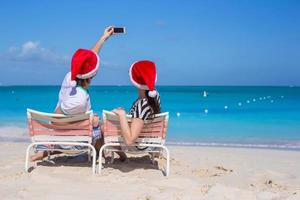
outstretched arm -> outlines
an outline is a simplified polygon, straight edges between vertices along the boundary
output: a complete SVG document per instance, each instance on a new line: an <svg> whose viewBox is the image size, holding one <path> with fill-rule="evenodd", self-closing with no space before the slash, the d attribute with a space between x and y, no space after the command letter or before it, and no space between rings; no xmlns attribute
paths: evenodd
<svg viewBox="0 0 300 200"><path fill-rule="evenodd" d="M93 51L97 54L98 54L105 41L113 34L113 28L114 27L110 26L106 28L103 34L93 47L90 49Z"/></svg>
<svg viewBox="0 0 300 200"><path fill-rule="evenodd" d="M124 110L125 109L117 108L119 109L114 109L113 112L117 114L119 116L120 120L121 132L124 138L126 146L127 145L131 145L135 142L139 135L144 125L144 121L141 119L137 118L133 118L131 124L130 128L126 118L126 114Z"/></svg>

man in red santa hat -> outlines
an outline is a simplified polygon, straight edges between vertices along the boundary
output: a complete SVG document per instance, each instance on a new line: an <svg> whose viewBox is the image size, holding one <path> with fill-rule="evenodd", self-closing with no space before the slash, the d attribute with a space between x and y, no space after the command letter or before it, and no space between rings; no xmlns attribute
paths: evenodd
<svg viewBox="0 0 300 200"><path fill-rule="evenodd" d="M113 34L113 27L111 26L106 28L103 34L93 47L90 49L78 49L74 54L72 58L71 65L71 71L67 73L63 81L59 94L59 99L54 113L69 115L84 113L91 110L91 106L89 94L88 89L91 83L92 78L97 74L99 67L100 59L98 54L105 41ZM99 148L100 144L100 137L99 118L95 115L93 122L94 129L93 134L93 144ZM36 148L41 151L31 157L32 162L33 161L39 160L47 156L47 152L42 149L46 146L40 145ZM71 148L65 146L57 145L54 149L65 148Z"/></svg>

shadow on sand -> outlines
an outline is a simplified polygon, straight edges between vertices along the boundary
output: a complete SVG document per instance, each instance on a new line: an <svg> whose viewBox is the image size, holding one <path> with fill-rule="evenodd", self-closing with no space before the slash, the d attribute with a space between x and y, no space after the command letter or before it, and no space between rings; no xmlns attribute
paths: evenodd
<svg viewBox="0 0 300 200"><path fill-rule="evenodd" d="M107 168L112 168L120 171L125 173L138 169L146 169L144 170L151 169L159 169L158 162L155 160L153 164L152 161L149 155L142 155L144 156L135 157L137 156L132 157L128 157L126 161L122 162L118 159L114 159L114 163L106 162L110 159L106 159L106 160L105 164L103 164L104 170Z"/></svg>
<svg viewBox="0 0 300 200"><path fill-rule="evenodd" d="M128 157L126 161L123 162L119 160L121 159L115 158L113 163L110 162L110 157L109 157L105 159L105 163L103 164L104 170L107 169L115 169L125 173L138 169L145 169L143 170L152 169L159 170L159 167L158 162L156 159L153 163L149 155L143 155L141 156L134 156ZM77 167L91 167L92 163L88 161L88 157L86 153L81 153L83 154L72 155L64 154L52 155L49 160L49 158L46 158L36 163L37 167L39 166L54 167L68 166ZM30 166L29 171L29 172L33 171L35 168Z"/></svg>
<svg viewBox="0 0 300 200"><path fill-rule="evenodd" d="M90 162L88 162L88 157L86 153L84 153L80 154L73 155L63 154L53 155L49 158L45 158L44 160L40 161L37 162L37 166L57 167L60 166L87 167L91 167L92 163Z"/></svg>

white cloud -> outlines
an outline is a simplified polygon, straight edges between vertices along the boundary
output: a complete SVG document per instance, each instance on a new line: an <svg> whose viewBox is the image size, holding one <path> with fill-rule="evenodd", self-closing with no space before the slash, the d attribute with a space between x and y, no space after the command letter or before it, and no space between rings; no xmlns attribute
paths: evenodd
<svg viewBox="0 0 300 200"><path fill-rule="evenodd" d="M21 55L25 56L31 54L31 53L40 52L38 51L42 52L46 50L44 48L40 48L39 46L39 42L35 42L29 41L25 43L22 46L21 51Z"/></svg>
<svg viewBox="0 0 300 200"><path fill-rule="evenodd" d="M26 62L27 63L37 62L55 64L65 64L69 61L69 57L50 50L43 47L42 47L38 41L28 41L19 47L15 47L13 46L8 49L8 51L3 54L0 54L1 58L10 61Z"/></svg>

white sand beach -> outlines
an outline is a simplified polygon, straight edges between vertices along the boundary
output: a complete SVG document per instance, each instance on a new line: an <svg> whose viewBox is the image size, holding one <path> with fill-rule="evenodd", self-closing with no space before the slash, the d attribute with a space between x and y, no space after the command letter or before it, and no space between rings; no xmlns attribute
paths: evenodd
<svg viewBox="0 0 300 200"><path fill-rule="evenodd" d="M285 151L260 149L204 147L169 146L171 154L171 169L169 177L165 177L160 169L164 160L160 159L153 165L147 155L130 158L128 163L121 163L116 159L115 163L106 165L102 175L92 175L91 164L86 162L87 158L85 155L75 157L63 155L59 157L52 157L52 162L46 161L35 164L31 163L34 168L29 174L24 173L25 150L28 142L0 142L0 191L1 199L105 199L187 199L241 199L245 200L259 199L263 200L274 199L300 199L300 151Z"/></svg>

